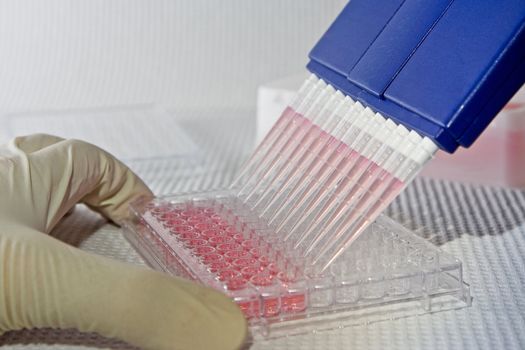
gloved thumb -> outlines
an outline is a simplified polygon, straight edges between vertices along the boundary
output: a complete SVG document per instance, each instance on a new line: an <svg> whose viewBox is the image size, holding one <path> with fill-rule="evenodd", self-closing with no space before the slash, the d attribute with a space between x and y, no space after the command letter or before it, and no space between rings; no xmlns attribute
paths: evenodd
<svg viewBox="0 0 525 350"><path fill-rule="evenodd" d="M240 310L228 297L214 290L143 268L129 265L84 252L32 229L15 224L7 224L0 227L0 251L3 285L0 289L0 332L25 328L53 327L66 329L73 328L123 340L145 349L161 350L168 349L236 349L241 346L246 335L246 322Z"/></svg>

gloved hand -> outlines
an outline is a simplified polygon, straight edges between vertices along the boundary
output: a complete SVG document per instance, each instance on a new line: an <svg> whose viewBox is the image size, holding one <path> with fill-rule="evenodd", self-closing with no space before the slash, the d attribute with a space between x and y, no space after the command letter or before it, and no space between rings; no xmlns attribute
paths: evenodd
<svg viewBox="0 0 525 350"><path fill-rule="evenodd" d="M151 192L131 171L109 154L94 146L80 141L62 139L46 135L34 135L15 139L0 148L0 333L10 330L41 327L73 328L123 340L146 349L235 349L241 347L246 334L246 324L242 313L233 302L221 293L184 280L84 252L47 235L64 215L78 202L82 202L116 223L120 223L127 215L127 204L140 196L152 196Z"/></svg>

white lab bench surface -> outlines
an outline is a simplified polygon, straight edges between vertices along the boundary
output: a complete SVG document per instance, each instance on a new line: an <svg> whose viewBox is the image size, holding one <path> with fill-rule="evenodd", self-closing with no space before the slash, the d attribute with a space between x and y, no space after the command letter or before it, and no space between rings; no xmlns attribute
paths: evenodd
<svg viewBox="0 0 525 350"><path fill-rule="evenodd" d="M254 349L493 349L525 349L525 250L525 192L503 188L476 186L444 181L417 178L387 210L388 214L462 261L466 283L470 283L473 305L468 308L369 324L258 342L250 346ZM239 111L223 112L221 119L212 114L182 121L181 126L202 150L204 170L190 175L179 160L144 160L133 166L158 195L194 190L226 187L251 149L255 131L254 119ZM84 208L79 206L75 213L61 222L52 234L58 238L87 251L134 264L143 264L142 260L123 237L120 230ZM45 329L28 331L10 332L0 337L0 344L5 349L95 349L100 348L131 349L129 345L93 334Z"/></svg>

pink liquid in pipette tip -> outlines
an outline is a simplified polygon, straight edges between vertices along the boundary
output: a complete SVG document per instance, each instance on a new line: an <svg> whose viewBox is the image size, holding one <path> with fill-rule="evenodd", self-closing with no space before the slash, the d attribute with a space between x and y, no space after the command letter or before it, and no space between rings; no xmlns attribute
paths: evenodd
<svg viewBox="0 0 525 350"><path fill-rule="evenodd" d="M243 186L238 191L238 196L240 197L249 196L254 193L258 186L263 182L267 180L268 174L280 165L290 152L290 149L293 148L292 141L298 139L300 139L303 132L304 127L299 127L292 131L290 136L285 143L278 146L275 149L272 153L266 153L260 163L249 174Z"/></svg>
<svg viewBox="0 0 525 350"><path fill-rule="evenodd" d="M256 205L255 210L259 212L264 216L267 210L271 210L275 211L277 208L271 209L279 195L290 187L293 187L287 194L288 198L292 199L298 186L317 168L325 162L328 157L333 153L336 146L336 139L328 134L323 133L321 138L307 150L296 164L290 162L286 169L279 174L272 182L263 196ZM279 190L271 188L275 183L279 183L283 182L280 186ZM258 203L262 203L266 207L256 208ZM270 195L265 197L269 191Z"/></svg>
<svg viewBox="0 0 525 350"><path fill-rule="evenodd" d="M306 169L298 167L293 173L288 176L288 180L282 185L282 188L292 187L289 192L282 191L286 198L283 198L277 192L265 209L260 215L269 219L270 224L274 224L273 218L278 217L283 210L290 212L294 206L299 205L308 192L308 185L315 179L319 180L323 178L323 174L340 161L343 156L342 149L348 149L348 146L332 137L317 156L310 154L311 158ZM300 190L302 188L302 192L296 192ZM276 215L272 216L276 211ZM345 145L342 148L341 144ZM279 203L281 204L278 208Z"/></svg>
<svg viewBox="0 0 525 350"><path fill-rule="evenodd" d="M370 208L369 213L369 218L374 218L370 220L374 220L381 211L396 198L401 191L402 191L406 184L397 178L392 177L387 188L382 194L380 199L376 201L374 205Z"/></svg>
<svg viewBox="0 0 525 350"><path fill-rule="evenodd" d="M301 116L302 119L301 126L285 146L280 153L284 156L279 159L289 161L294 160L298 153L308 145L316 141L319 136L320 132L320 128L314 124L308 119ZM280 165L284 165L281 162Z"/></svg>
<svg viewBox="0 0 525 350"><path fill-rule="evenodd" d="M316 178L316 174L312 174L308 171L305 172L305 176L314 177L316 181L316 185L319 184L319 180L323 179L324 170L329 170L329 167L324 167L320 174ZM339 147L337 148L338 152L348 152L348 147L345 143L340 143ZM303 195L301 200L308 197L312 192L320 188L313 186ZM276 216L280 214L280 211L284 210L288 211L286 206L283 206L276 215ZM303 204L300 200L294 208L299 208ZM324 153L324 158L331 159L330 156L326 158L326 154L330 153L329 150L331 147ZM350 159L354 159L352 163L355 163L356 158L350 154ZM278 231L284 226L279 223L279 227ZM344 162L344 164L348 164L348 161L345 162L344 159L340 162ZM295 212L297 210L292 209L292 212ZM303 180L302 180L297 183L300 184ZM292 217L295 215L291 215L288 217ZM323 158L318 161L323 161ZM272 224L276 224L273 221ZM333 150L331 153L334 154ZM305 209L308 210L309 208ZM357 153L354 154L357 155Z"/></svg>
<svg viewBox="0 0 525 350"><path fill-rule="evenodd" d="M368 186L368 190L360 197L358 201L348 202L344 202L343 206L338 208L330 220L330 224L325 227L314 242L310 246L307 252L315 251L318 257L323 256L327 251L331 247L340 239L349 239L353 237L358 230L358 223L364 221L372 221L376 218L370 216L375 214L368 209L375 203L379 203L385 200L391 201L398 194L391 191L397 189L401 190L402 186L402 182L377 165L373 171L379 173L378 176L373 177L373 182ZM329 234L330 240L325 240L325 244L320 248L316 247L326 234Z"/></svg>
<svg viewBox="0 0 525 350"><path fill-rule="evenodd" d="M354 172L360 167L355 165L360 162L363 158L356 152L350 149L348 154L341 160L335 170L328 167L324 168L331 171L326 180L324 171L319 174L316 179L316 185L309 188L292 210L290 214L282 222L278 223L277 232L282 232L282 230L288 227L290 228L286 240L292 235L295 227L300 226L303 221L298 214L307 213L303 218L307 218L317 211L316 209L326 195L332 189L336 187L336 184L346 177L351 178ZM337 187L341 188L341 183Z"/></svg>
<svg viewBox="0 0 525 350"><path fill-rule="evenodd" d="M328 199L324 205L319 208L319 205L326 199L321 196L318 197L305 215L296 223L292 229L291 234L298 228L301 228L305 222L310 222L315 223L323 220L328 212L341 200L340 195L345 193L350 190L353 189L357 181L368 167L370 160L363 156L356 154L353 157L357 156L355 163L348 175L338 179L337 190L336 194ZM313 229L310 226L304 233L300 234L303 239L307 237ZM296 245L302 242L301 238Z"/></svg>
<svg viewBox="0 0 525 350"><path fill-rule="evenodd" d="M280 173L280 171L302 151L302 149L315 142L322 130L316 125L312 123L307 119L303 117L303 122L302 131L293 135L286 143L281 152L277 154L273 158L269 165L265 167L266 170L262 172L262 175L256 177L255 187L245 191L245 188L239 192L240 195L249 194L248 199L254 194L261 190L265 189L269 182Z"/></svg>
<svg viewBox="0 0 525 350"><path fill-rule="evenodd" d="M337 164L342 163L348 164L344 161L348 156L352 155L347 152L353 152L346 144L341 142L335 151L328 158L325 165L322 159L317 159L314 163L311 171L306 171L302 178L298 181L288 197L284 199L284 204L274 210L278 210L275 214L269 218L269 225L277 225L279 233L281 228L289 223L291 218L293 218L297 212L307 211L310 208L302 209L305 203L311 202L311 198L315 198L316 194L330 186L333 182L337 173ZM296 190L302 187L302 192L296 193ZM281 216L291 214L284 218ZM297 194L297 198L292 197Z"/></svg>
<svg viewBox="0 0 525 350"><path fill-rule="evenodd" d="M243 178L254 166L258 166L264 153L272 153L273 151L272 147L275 147L291 126L293 117L296 113L291 107L287 107L283 112L281 116L274 125L256 149L253 154L243 167L237 179L233 182L232 186L236 186Z"/></svg>
<svg viewBox="0 0 525 350"><path fill-rule="evenodd" d="M331 231L338 226L339 219L343 216L349 218L348 222L352 220L350 219L358 209L357 207L363 203L362 198L366 193L366 191L370 189L373 181L385 170L373 162L370 162L368 169L360 176L357 182L345 196L341 202L336 204L336 209L332 211L327 219L328 221L323 225L327 228L319 228L318 233L315 238L311 242L309 247L306 251L307 254L316 248L318 244L324 237L326 233ZM312 227L317 228L317 225ZM333 204L327 204L330 206ZM334 235L330 235L331 238Z"/></svg>
<svg viewBox="0 0 525 350"><path fill-rule="evenodd" d="M353 224L352 235L357 238L366 228L370 223L374 221L383 210L393 201L406 185L406 184L396 178L393 178L386 191L381 195L382 200L377 200L371 208L358 220ZM330 258L326 260L326 262L322 268L324 272L330 265L340 254L346 250L353 240L346 240L337 244L335 248L333 248L334 244L329 247L334 251L329 254ZM319 260L320 256L314 261Z"/></svg>
<svg viewBox="0 0 525 350"><path fill-rule="evenodd" d="M294 153L290 157L290 161L285 163L283 167L271 181L266 190L261 197L261 200L255 204L257 206L265 196L273 187L277 183L287 178L289 180L293 178L297 171L301 170L307 161L311 162L312 154L315 156L318 152L318 148L319 148L324 144L330 141L331 136L325 132L321 130L321 134L315 139L315 132L314 133L314 138L313 143L309 146L297 149L301 159L294 161ZM286 183L279 185L283 188L286 188ZM320 130L318 126L313 125L313 127Z"/></svg>

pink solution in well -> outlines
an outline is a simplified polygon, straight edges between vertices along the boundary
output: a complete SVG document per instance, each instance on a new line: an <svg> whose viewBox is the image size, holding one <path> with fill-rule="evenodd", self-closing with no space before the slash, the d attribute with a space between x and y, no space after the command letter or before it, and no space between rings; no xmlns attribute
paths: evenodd
<svg viewBox="0 0 525 350"><path fill-rule="evenodd" d="M268 252L269 247L263 240L251 238L250 234L243 235L238 229L231 225L231 215L228 219L210 208L190 208L178 213L177 220L167 219L170 213L170 209L165 207L161 209L154 208L150 209L151 216L145 215L147 222L153 227L158 227L158 223L164 227L166 234L176 239L177 243L170 249L166 246L166 242L157 238L155 244L162 249L164 258L168 263L172 263L176 258L173 252L179 251L179 259L181 258L180 249L186 250L183 255L192 257L185 264L199 266L214 279L223 286L224 291L232 295L236 301L235 295L245 295L247 291L259 291L260 295L254 294L252 299L238 298L238 304L248 318L261 316L266 317L277 316L280 312L288 313L302 311L305 307L305 291L288 291L285 283L276 277L285 276L286 272L279 268L277 263L270 259ZM224 222L229 224L221 227L217 222ZM271 256L282 256L274 252Z"/></svg>

